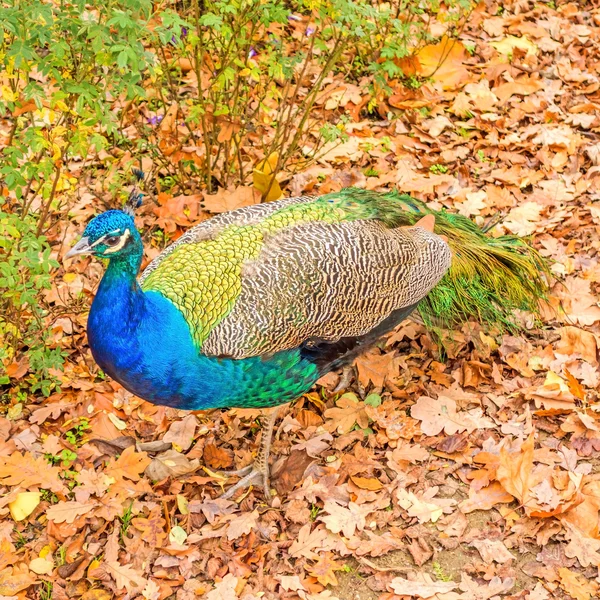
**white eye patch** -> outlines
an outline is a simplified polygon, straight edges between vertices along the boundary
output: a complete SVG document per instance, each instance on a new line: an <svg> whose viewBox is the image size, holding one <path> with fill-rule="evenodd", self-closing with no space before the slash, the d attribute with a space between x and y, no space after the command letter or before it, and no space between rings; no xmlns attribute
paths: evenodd
<svg viewBox="0 0 600 600"><path fill-rule="evenodd" d="M121 250L125 245L130 237L130 233L129 229L126 229L120 238L118 243L115 246L109 247L104 251L104 254L109 254L117 252ZM103 236L97 243L98 243L109 235L112 235L107 233L107 236Z"/></svg>

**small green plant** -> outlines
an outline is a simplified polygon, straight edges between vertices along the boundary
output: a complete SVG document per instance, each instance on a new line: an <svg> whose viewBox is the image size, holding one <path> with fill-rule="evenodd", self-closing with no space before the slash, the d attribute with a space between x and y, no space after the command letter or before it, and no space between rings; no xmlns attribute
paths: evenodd
<svg viewBox="0 0 600 600"><path fill-rule="evenodd" d="M68 442L72 445L76 447L81 444L84 438L86 433L90 428L89 421L83 417L78 424L70 429L65 433L65 437Z"/></svg>
<svg viewBox="0 0 600 600"><path fill-rule="evenodd" d="M437 562L433 562L432 564L432 568L437 579L442 581L445 582L449 582L453 581L452 577L445 574L443 567Z"/></svg>
<svg viewBox="0 0 600 600"><path fill-rule="evenodd" d="M310 519L313 523L315 521L321 509L318 505L314 504L311 504L310 515Z"/></svg>
<svg viewBox="0 0 600 600"><path fill-rule="evenodd" d="M379 171L376 169L372 167L369 167L364 171L364 175L368 177L378 177L379 175Z"/></svg>
<svg viewBox="0 0 600 600"><path fill-rule="evenodd" d="M432 173L437 174L444 174L448 172L448 167L444 165L440 164L434 164L429 167L429 171Z"/></svg>
<svg viewBox="0 0 600 600"><path fill-rule="evenodd" d="M120 518L121 523L120 532L120 540L123 545L124 539L131 524L133 517L132 509L133 505L133 500Z"/></svg>
<svg viewBox="0 0 600 600"><path fill-rule="evenodd" d="M58 498L56 494L53 492L47 489L42 489L41 492L41 499L44 501L48 502L50 504L54 504L58 502Z"/></svg>
<svg viewBox="0 0 600 600"><path fill-rule="evenodd" d="M54 596L53 593L53 582L45 580L41 584L39 590L39 596L40 600L52 600Z"/></svg>
<svg viewBox="0 0 600 600"><path fill-rule="evenodd" d="M54 455L47 453L43 455L49 463L53 465L59 464L64 467L68 466L77 459L77 454L72 451L67 449L63 449L60 454Z"/></svg>

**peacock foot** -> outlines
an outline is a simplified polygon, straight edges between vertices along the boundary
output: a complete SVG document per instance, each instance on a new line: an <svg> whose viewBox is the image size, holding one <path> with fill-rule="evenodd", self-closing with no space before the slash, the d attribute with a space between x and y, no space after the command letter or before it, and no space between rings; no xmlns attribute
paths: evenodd
<svg viewBox="0 0 600 600"><path fill-rule="evenodd" d="M255 484L261 484L265 496L265 500L270 503L271 495L269 484L269 458L274 426L281 407L276 407L269 416L266 427L263 429L258 452L254 464L248 466L242 469L235 471L224 472L223 474L243 477L239 481L219 497L225 499L230 499L238 490L247 488Z"/></svg>
<svg viewBox="0 0 600 600"><path fill-rule="evenodd" d="M269 483L269 470L267 461L261 461L257 460L255 463L237 471L224 472L225 475L238 476L242 478L219 497L223 499L230 499L241 489L246 489L253 485L261 484L266 501L270 501L271 497Z"/></svg>

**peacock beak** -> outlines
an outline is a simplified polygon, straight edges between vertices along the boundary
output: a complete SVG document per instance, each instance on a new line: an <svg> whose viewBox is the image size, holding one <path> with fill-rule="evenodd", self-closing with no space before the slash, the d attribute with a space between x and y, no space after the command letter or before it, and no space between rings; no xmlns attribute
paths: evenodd
<svg viewBox="0 0 600 600"><path fill-rule="evenodd" d="M90 245L88 237L82 237L70 251L66 254L64 258L70 258L77 255L86 254L91 253L92 249Z"/></svg>

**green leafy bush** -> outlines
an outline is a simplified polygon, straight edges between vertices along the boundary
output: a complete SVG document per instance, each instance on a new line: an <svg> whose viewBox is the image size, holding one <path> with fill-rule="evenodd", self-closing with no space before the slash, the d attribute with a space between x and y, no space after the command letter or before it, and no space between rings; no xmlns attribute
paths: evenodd
<svg viewBox="0 0 600 600"><path fill-rule="evenodd" d="M99 10L80 0L62 3L39 0L16 0L12 4L0 6L0 62L2 69L0 84L0 116L9 119L12 125L9 138L0 155L1 196L0 202L0 358L5 365L24 350L34 376L30 378L30 390L49 394L55 384L49 372L63 363L61 349L46 347L48 309L39 293L51 285L51 273L58 265L50 256L50 249L45 234L64 209L66 194L77 182L68 172L68 162L86 160L98 149L109 146L119 135L119 104L145 93L141 85L144 70L151 68L153 58L140 41L153 5L147 0L107 1ZM0 383L8 383L5 374Z"/></svg>

